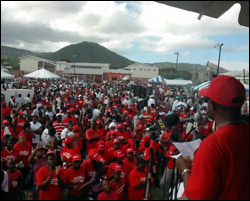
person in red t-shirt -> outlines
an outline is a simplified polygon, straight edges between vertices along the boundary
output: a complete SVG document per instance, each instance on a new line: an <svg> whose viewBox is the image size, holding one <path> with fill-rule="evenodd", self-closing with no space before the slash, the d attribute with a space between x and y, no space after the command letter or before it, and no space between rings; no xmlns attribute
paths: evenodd
<svg viewBox="0 0 250 201"><path fill-rule="evenodd" d="M96 121L97 125L97 131L99 135L101 140L105 140L107 132L107 131L103 125L101 120L100 119Z"/></svg>
<svg viewBox="0 0 250 201"><path fill-rule="evenodd" d="M118 195L112 190L109 180L105 179L106 180L102 180L102 188L103 192L102 192L98 195L98 199L96 200L118 200Z"/></svg>
<svg viewBox="0 0 250 201"><path fill-rule="evenodd" d="M137 138L140 140L141 140L143 136L142 135L143 132L146 128L146 124L145 117L142 115L139 116L139 121L136 126L135 130L137 134Z"/></svg>
<svg viewBox="0 0 250 201"><path fill-rule="evenodd" d="M209 88L205 89L200 92L200 96L204 96L209 98L208 105L208 109L209 113L216 123L217 130L202 141L194 156L193 162L189 159L184 159L181 155L177 160L177 167L182 173L185 188L185 192L188 199L213 200L249 200L249 124L243 121L241 114L241 108L246 98L245 88L238 80L233 77L224 75L219 75L211 81Z"/></svg>
<svg viewBox="0 0 250 201"><path fill-rule="evenodd" d="M59 180L63 180L69 190L69 192L67 196L67 200L86 200L87 196L83 194L82 190L82 186L85 182L85 171L83 167L81 165L81 156L78 154L77 154L73 156L72 161L72 167L66 170L62 178L61 179L59 174L58 178L59 176Z"/></svg>
<svg viewBox="0 0 250 201"><path fill-rule="evenodd" d="M120 165L115 165L113 168L114 172L113 174L113 178L110 182L112 190L118 195L118 199L120 200L124 200L128 199L127 190L128 190L127 187L127 183L125 179L121 179L121 175L122 169Z"/></svg>
<svg viewBox="0 0 250 201"><path fill-rule="evenodd" d="M48 151L46 154L47 164L48 165L41 168L40 168L36 175L36 179L37 183L36 182L37 187L40 191L39 192L39 200L63 200L63 196L60 190L61 185L62 185L59 181L57 175L60 174L60 166L56 167L56 153L53 151Z"/></svg>
<svg viewBox="0 0 250 201"><path fill-rule="evenodd" d="M146 178L145 169L147 162L141 158L138 158L137 161L137 165L130 173L128 178L129 184L128 192L129 198L129 200L143 200L144 198L146 182Z"/></svg>
<svg viewBox="0 0 250 201"><path fill-rule="evenodd" d="M125 167L123 163L123 161L125 157L125 156L120 150L116 150L113 154L114 159L115 157L115 162L111 163L110 164L107 171L107 177L110 178L113 176L113 170L114 166L118 164L119 165L121 165L122 169L122 173L121 178L126 178L127 175L126 174Z"/></svg>
<svg viewBox="0 0 250 201"><path fill-rule="evenodd" d="M17 150L18 154L18 157L21 162L20 162L19 166L22 173L24 177L25 177L30 167L29 164L28 159L31 154L32 147L26 142L26 138L24 134L22 134L22 133L18 135L19 142L15 144L13 148Z"/></svg>
<svg viewBox="0 0 250 201"><path fill-rule="evenodd" d="M23 116L23 112L20 110L18 113L19 116L15 119L14 123L16 130L17 134L19 134L23 129L23 127L27 121L26 120Z"/></svg>
<svg viewBox="0 0 250 201"><path fill-rule="evenodd" d="M2 169L5 170L8 168L6 166L7 160L12 159L14 160L15 164L17 163L19 159L18 158L18 152L17 150L13 148L15 141L13 138L9 138L6 143L6 145L1 153L2 161Z"/></svg>
<svg viewBox="0 0 250 201"><path fill-rule="evenodd" d="M70 167L72 164L72 159L73 155L78 154L80 154L80 152L78 148L77 147L73 147L73 139L70 137L66 137L66 138L63 142L65 145L62 150L61 153L61 161L67 163L64 165L66 168L66 169Z"/></svg>
<svg viewBox="0 0 250 201"><path fill-rule="evenodd" d="M9 182L9 191L6 196L6 199L9 200L15 200L21 196L21 182L23 178L21 171L17 170L16 169L16 164L14 160L12 159L8 159L7 162L7 166L8 170L7 171Z"/></svg>
<svg viewBox="0 0 250 201"><path fill-rule="evenodd" d="M132 170L136 167L137 161L135 157L134 156L134 150L132 148L128 148L126 151L126 157L123 161L125 171L126 175L129 175Z"/></svg>
<svg viewBox="0 0 250 201"><path fill-rule="evenodd" d="M112 157L112 155L106 150L105 143L103 140L101 140L97 143L97 147L99 158L100 156L100 160L104 165L106 169L108 166L108 162L111 161Z"/></svg>
<svg viewBox="0 0 250 201"><path fill-rule="evenodd" d="M26 141L32 148L33 142L32 144L32 139L35 138L34 132L31 130L31 126L29 122L26 122L24 126L22 131L19 133L22 134L26 137Z"/></svg>
<svg viewBox="0 0 250 201"><path fill-rule="evenodd" d="M1 132L1 140L3 140L3 138L7 138L11 136L16 138L16 132L9 126L9 122L8 120L4 120L2 121Z"/></svg>
<svg viewBox="0 0 250 201"><path fill-rule="evenodd" d="M91 128L86 131L87 147L86 153L88 154L88 152L92 149L97 147L97 142L98 142L100 137L96 129L97 124L95 123L97 122L93 121L91 123Z"/></svg>
<svg viewBox="0 0 250 201"><path fill-rule="evenodd" d="M6 104L6 102L2 102L1 107L1 117L4 118L7 116L10 116L11 112L11 110Z"/></svg>
<svg viewBox="0 0 250 201"><path fill-rule="evenodd" d="M71 115L71 110L67 110L67 116L63 121L63 123L67 123L66 124L70 121L72 121L74 125L77 125L77 121L76 117Z"/></svg>

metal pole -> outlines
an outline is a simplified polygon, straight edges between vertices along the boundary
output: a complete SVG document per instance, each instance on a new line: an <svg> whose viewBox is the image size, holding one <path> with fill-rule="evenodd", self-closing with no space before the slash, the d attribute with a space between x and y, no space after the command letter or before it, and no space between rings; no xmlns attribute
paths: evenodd
<svg viewBox="0 0 250 201"><path fill-rule="evenodd" d="M176 69L177 71L178 59L179 52L175 52L175 54L177 54L176 65Z"/></svg>
<svg viewBox="0 0 250 201"><path fill-rule="evenodd" d="M243 72L244 84L246 83L245 80L245 69L243 69Z"/></svg>
<svg viewBox="0 0 250 201"><path fill-rule="evenodd" d="M223 44L220 44L219 49L219 57L218 62L217 73L217 77L219 74L219 68L220 60L221 52L221 48Z"/></svg>

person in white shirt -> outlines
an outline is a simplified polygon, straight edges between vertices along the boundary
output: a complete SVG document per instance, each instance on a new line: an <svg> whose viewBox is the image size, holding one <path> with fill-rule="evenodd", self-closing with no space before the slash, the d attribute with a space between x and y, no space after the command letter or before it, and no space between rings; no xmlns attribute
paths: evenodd
<svg viewBox="0 0 250 201"><path fill-rule="evenodd" d="M179 102L179 99L177 95L175 102L174 100L172 107L172 111L175 111Z"/></svg>
<svg viewBox="0 0 250 201"><path fill-rule="evenodd" d="M27 94L27 97L24 97L24 104L32 103L31 102L30 94Z"/></svg>
<svg viewBox="0 0 250 201"><path fill-rule="evenodd" d="M154 96L152 95L151 95L149 100L148 101L148 107L151 107L152 104L156 105L155 104Z"/></svg>
<svg viewBox="0 0 250 201"><path fill-rule="evenodd" d="M74 125L73 122L69 121L68 124L67 128L64 129L61 134L61 140L63 140L67 137L70 136L68 137L72 137L74 135L73 128Z"/></svg>
<svg viewBox="0 0 250 201"><path fill-rule="evenodd" d="M33 146L35 146L39 143L42 132L42 124L38 122L37 123L38 117L38 115L33 115L32 118L32 122L30 122L31 130L34 132L35 138L33 138Z"/></svg>

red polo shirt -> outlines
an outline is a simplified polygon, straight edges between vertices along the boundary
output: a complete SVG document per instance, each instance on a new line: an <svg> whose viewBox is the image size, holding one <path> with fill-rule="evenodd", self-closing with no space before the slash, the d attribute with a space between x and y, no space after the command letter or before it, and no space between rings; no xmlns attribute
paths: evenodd
<svg viewBox="0 0 250 201"><path fill-rule="evenodd" d="M249 123L242 123L244 124L232 125L228 125L221 127L215 132L204 140L203 140L194 157L192 172L187 180L186 193L187 197L192 200L196 199L205 200L249 200Z"/></svg>
<svg viewBox="0 0 250 201"><path fill-rule="evenodd" d="M87 147L87 151L85 152L89 153L89 149L90 150L94 148L97 148L97 141L95 141L89 142L89 140L99 137L100 137L97 131L92 129L93 128L89 129L86 131Z"/></svg>
<svg viewBox="0 0 250 201"><path fill-rule="evenodd" d="M118 195L118 199L121 200L122 200L124 193L124 189L126 182L126 180L125 179L121 179L120 183L118 183L118 184L113 181L115 180L111 180L110 182L112 190Z"/></svg>
<svg viewBox="0 0 250 201"><path fill-rule="evenodd" d="M112 194L110 195L106 194L108 193L103 192L98 195L98 199L96 200L118 200L118 195L114 192L112 190Z"/></svg>
<svg viewBox="0 0 250 201"><path fill-rule="evenodd" d="M18 141L18 143L14 145L13 149L16 149L18 153L18 158L21 159L19 160L23 162L24 166L25 167L29 167L29 164L28 159L31 154L31 151L32 147L27 143L26 143L23 145L21 145Z"/></svg>

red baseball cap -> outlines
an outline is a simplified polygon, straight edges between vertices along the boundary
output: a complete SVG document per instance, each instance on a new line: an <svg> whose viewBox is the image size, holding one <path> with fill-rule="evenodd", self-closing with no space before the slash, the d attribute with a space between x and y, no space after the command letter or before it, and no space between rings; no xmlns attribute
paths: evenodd
<svg viewBox="0 0 250 201"><path fill-rule="evenodd" d="M56 155L56 154L53 150L49 150L48 152L47 150L46 156L51 155L57 156Z"/></svg>
<svg viewBox="0 0 250 201"><path fill-rule="evenodd" d="M67 110L66 114L67 113L71 113L71 110Z"/></svg>
<svg viewBox="0 0 250 201"><path fill-rule="evenodd" d="M4 105L5 104L6 106L6 102L5 101L1 103Z"/></svg>
<svg viewBox="0 0 250 201"><path fill-rule="evenodd" d="M76 125L72 127L74 131L80 131L80 129L79 125Z"/></svg>
<svg viewBox="0 0 250 201"><path fill-rule="evenodd" d="M241 106L243 105L245 100L246 100L246 95L245 88L242 83L233 77L224 75L219 75L211 81L209 88L204 89L200 92L200 96L206 96L208 97L216 103L220 105L226 106L228 107ZM240 102L234 102L235 97L242 97L242 101Z"/></svg>
<svg viewBox="0 0 250 201"><path fill-rule="evenodd" d="M79 154L75 154L74 156L73 154L72 161L72 162L76 161L80 161L81 163L81 155Z"/></svg>
<svg viewBox="0 0 250 201"><path fill-rule="evenodd" d="M67 138L62 142L66 144L69 143L73 143L73 139L72 138L68 136L69 137L65 137Z"/></svg>
<svg viewBox="0 0 250 201"><path fill-rule="evenodd" d="M102 121L101 120L97 120L96 123L100 125L102 124Z"/></svg>
<svg viewBox="0 0 250 201"><path fill-rule="evenodd" d="M129 139L128 142L128 144L133 145L135 144L135 141L133 139Z"/></svg>
<svg viewBox="0 0 250 201"><path fill-rule="evenodd" d="M98 142L97 145L97 149L100 150L105 150L105 142L102 140Z"/></svg>
<svg viewBox="0 0 250 201"><path fill-rule="evenodd" d="M150 137L148 136L144 136L141 141L142 144L144 144L148 141L150 141Z"/></svg>
<svg viewBox="0 0 250 201"><path fill-rule="evenodd" d="M19 115L23 115L24 114L22 110L21 109L18 113Z"/></svg>
<svg viewBox="0 0 250 201"><path fill-rule="evenodd" d="M111 135L118 133L117 132L113 130L110 130L109 133Z"/></svg>
<svg viewBox="0 0 250 201"><path fill-rule="evenodd" d="M116 150L113 154L113 155L115 158L119 158L125 156L120 150Z"/></svg>
<svg viewBox="0 0 250 201"><path fill-rule="evenodd" d="M129 126L129 123L128 122L124 122L123 125L125 126Z"/></svg>
<svg viewBox="0 0 250 201"><path fill-rule="evenodd" d="M126 153L130 153L135 151L131 148L128 148L126 151Z"/></svg>
<svg viewBox="0 0 250 201"><path fill-rule="evenodd" d="M118 143L119 143L121 142L117 139L114 139L113 142L113 144Z"/></svg>
<svg viewBox="0 0 250 201"><path fill-rule="evenodd" d="M18 136L18 140L20 137L26 137L26 135L25 134L21 132Z"/></svg>
<svg viewBox="0 0 250 201"><path fill-rule="evenodd" d="M92 149L91 151L90 149L88 156L90 160L94 160L99 161L100 159L100 157L97 151Z"/></svg>
<svg viewBox="0 0 250 201"><path fill-rule="evenodd" d="M122 123L118 123L117 128L123 128L123 124Z"/></svg>
<svg viewBox="0 0 250 201"><path fill-rule="evenodd" d="M116 171L122 171L122 167L119 165L117 164L113 166L113 170Z"/></svg>
<svg viewBox="0 0 250 201"><path fill-rule="evenodd" d="M2 124L9 124L8 120L4 120L3 119Z"/></svg>

